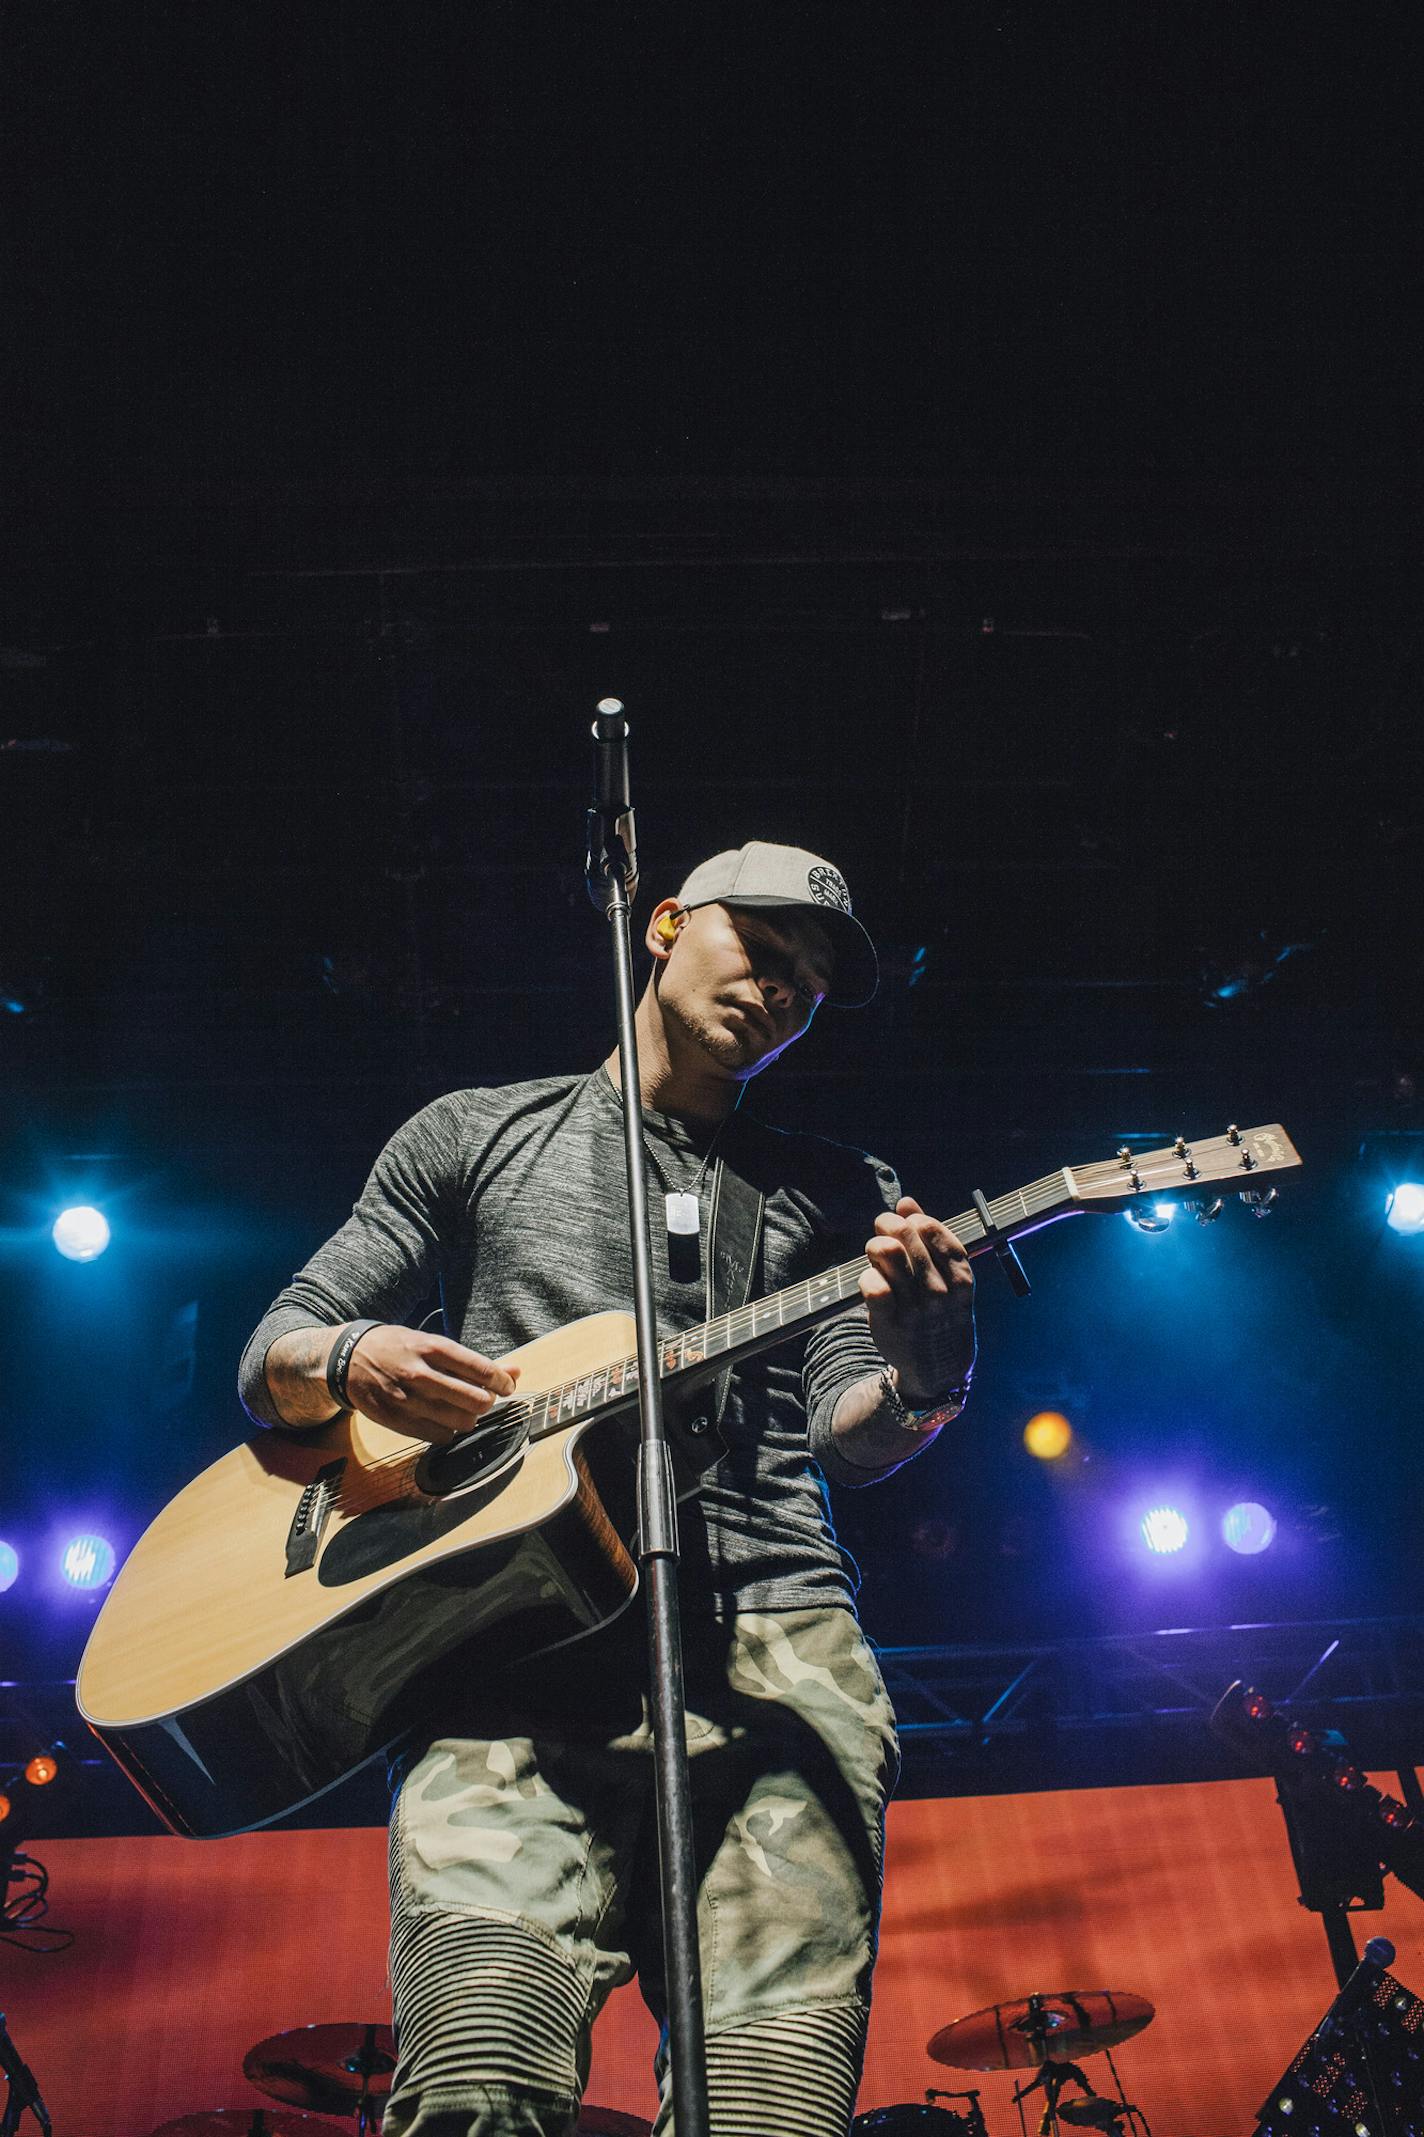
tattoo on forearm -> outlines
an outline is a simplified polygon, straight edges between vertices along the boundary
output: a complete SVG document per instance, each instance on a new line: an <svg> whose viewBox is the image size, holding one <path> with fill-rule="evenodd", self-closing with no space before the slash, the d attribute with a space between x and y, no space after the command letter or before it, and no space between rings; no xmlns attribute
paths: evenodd
<svg viewBox="0 0 1424 2137"><path fill-rule="evenodd" d="M842 1394L831 1427L839 1454L854 1466L871 1472L897 1467L925 1447L936 1435L918 1436L906 1433L886 1399L880 1374L855 1383Z"/></svg>
<svg viewBox="0 0 1424 2137"><path fill-rule="evenodd" d="M326 1363L337 1331L333 1328L315 1327L294 1331L277 1339L266 1354L265 1375L268 1390L280 1416L289 1424L323 1423L333 1416L333 1402L325 1381Z"/></svg>

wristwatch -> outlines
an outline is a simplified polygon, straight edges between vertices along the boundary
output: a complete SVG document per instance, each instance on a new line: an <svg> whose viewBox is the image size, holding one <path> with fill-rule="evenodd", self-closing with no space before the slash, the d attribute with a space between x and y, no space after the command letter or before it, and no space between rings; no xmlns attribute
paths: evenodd
<svg viewBox="0 0 1424 2137"><path fill-rule="evenodd" d="M925 1406L907 1405L899 1391L893 1368L887 1367L880 1376L883 1404L899 1428L919 1435L928 1435L957 1419L964 1409L970 1390L970 1375Z"/></svg>

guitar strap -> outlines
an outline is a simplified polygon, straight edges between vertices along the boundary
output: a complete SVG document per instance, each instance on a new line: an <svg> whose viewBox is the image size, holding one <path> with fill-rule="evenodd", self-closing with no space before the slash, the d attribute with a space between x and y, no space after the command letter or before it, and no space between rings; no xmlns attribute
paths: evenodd
<svg viewBox="0 0 1424 2137"><path fill-rule="evenodd" d="M709 1320L748 1303L758 1262L766 1200L763 1191L749 1182L719 1154L715 1168L709 1221L707 1307ZM729 1394L732 1376L731 1367L716 1378L710 1423L714 1432L720 1428Z"/></svg>

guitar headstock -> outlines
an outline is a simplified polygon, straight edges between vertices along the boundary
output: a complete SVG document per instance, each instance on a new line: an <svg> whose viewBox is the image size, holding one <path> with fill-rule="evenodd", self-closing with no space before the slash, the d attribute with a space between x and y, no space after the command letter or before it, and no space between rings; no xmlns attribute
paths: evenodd
<svg viewBox="0 0 1424 2137"><path fill-rule="evenodd" d="M1194 1143L1180 1137L1173 1145L1147 1152L1134 1152L1123 1146L1110 1161L1064 1169L1074 1205L1083 1209L1128 1210L1140 1202L1195 1200L1207 1205L1228 1194L1260 1195L1262 1208L1269 1192L1260 1185L1272 1176L1299 1166L1302 1160L1282 1127L1276 1124L1243 1130L1232 1125L1221 1135Z"/></svg>

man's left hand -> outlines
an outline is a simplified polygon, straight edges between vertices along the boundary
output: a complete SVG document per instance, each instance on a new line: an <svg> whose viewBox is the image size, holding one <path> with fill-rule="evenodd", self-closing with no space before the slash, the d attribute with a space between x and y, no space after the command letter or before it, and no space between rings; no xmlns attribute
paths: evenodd
<svg viewBox="0 0 1424 2137"><path fill-rule="evenodd" d="M909 1404L927 1403L964 1381L973 1366L975 1347L973 1309L974 1275L964 1246L944 1223L926 1214L913 1198L901 1197L894 1212L880 1215L865 1251L870 1266L859 1285L868 1307L872 1337L886 1362L895 1369L901 1398Z"/></svg>

